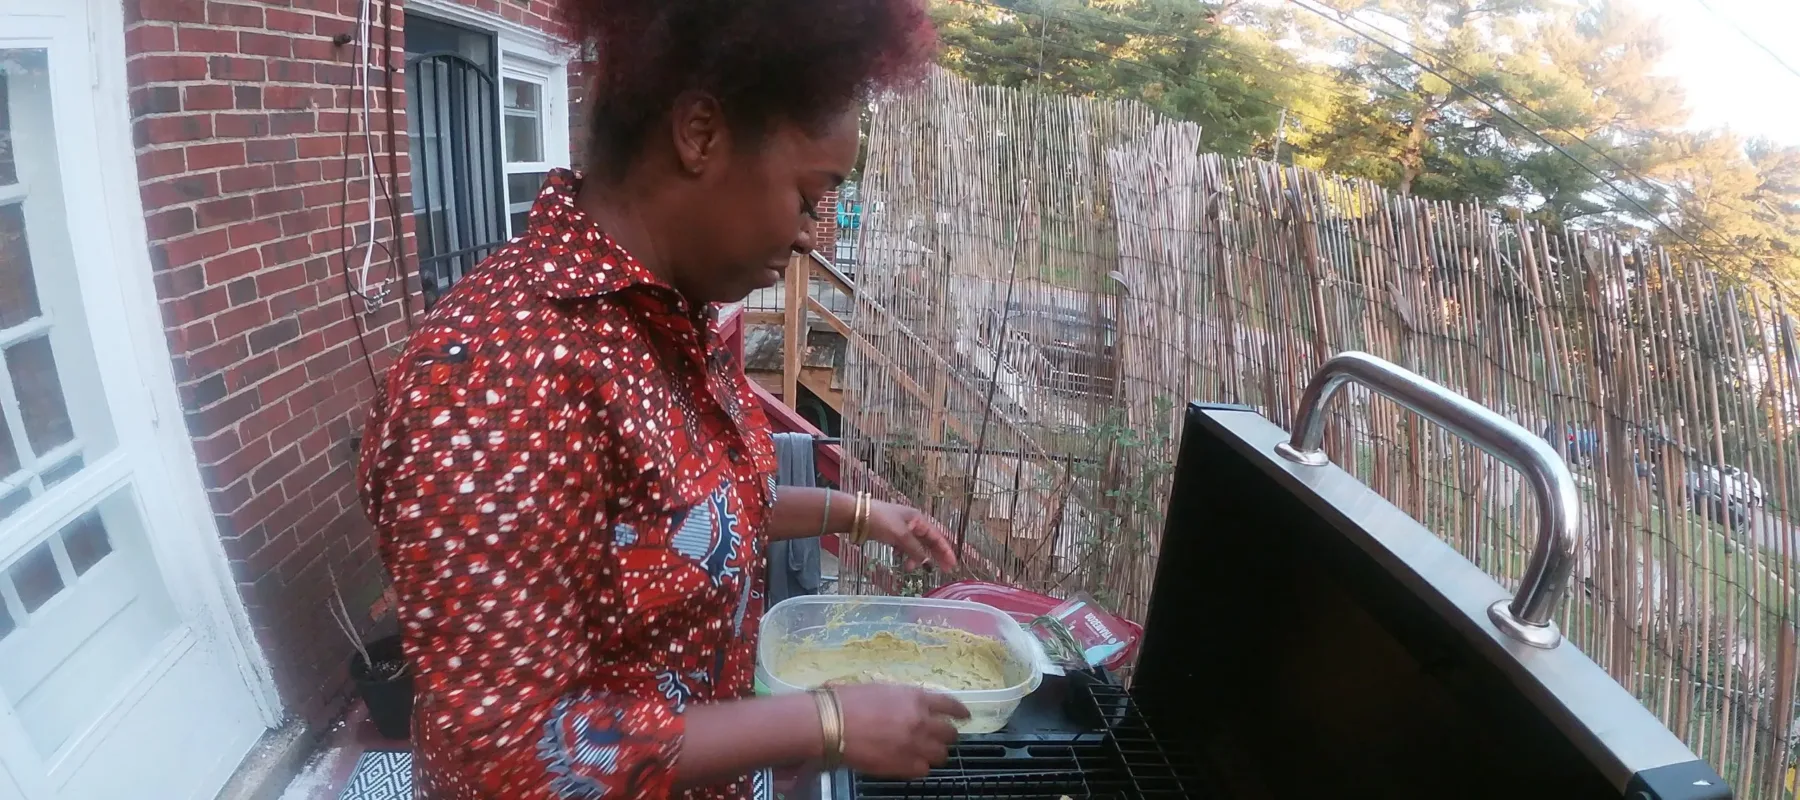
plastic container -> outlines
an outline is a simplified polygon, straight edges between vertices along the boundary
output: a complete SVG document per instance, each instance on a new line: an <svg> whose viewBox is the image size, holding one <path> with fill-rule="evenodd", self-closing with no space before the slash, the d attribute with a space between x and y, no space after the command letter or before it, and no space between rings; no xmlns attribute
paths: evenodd
<svg viewBox="0 0 1800 800"><path fill-rule="evenodd" d="M816 687L793 685L781 678L781 664L771 662L784 648L801 641L826 645L885 632L916 641L931 641L933 630L953 629L1002 642L1010 658L1004 669L1011 684L1003 689L948 692L968 707L972 717L957 728L967 734L996 732L1005 726L1023 698L1038 688L1047 659L1034 637L1007 614L981 604L952 600L875 596L809 596L786 599L768 611L763 618L755 677L774 694L805 691Z"/></svg>
<svg viewBox="0 0 1800 800"><path fill-rule="evenodd" d="M1023 625L1029 625L1038 617L1052 615L1066 601L1017 588L976 581L963 581L942 586L927 594L931 598L977 602L1001 610ZM1103 658L1100 665L1114 671L1121 670L1135 659L1138 644L1143 636L1143 629L1137 624L1122 618L1112 618L1117 624L1113 626L1113 632L1126 643L1125 648Z"/></svg>

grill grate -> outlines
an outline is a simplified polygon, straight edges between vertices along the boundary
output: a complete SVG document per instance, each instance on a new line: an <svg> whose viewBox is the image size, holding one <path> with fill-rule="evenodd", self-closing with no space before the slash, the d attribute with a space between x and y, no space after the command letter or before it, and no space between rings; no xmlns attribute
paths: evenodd
<svg viewBox="0 0 1800 800"><path fill-rule="evenodd" d="M952 748L949 762L922 780L886 781L854 776L851 796L859 800L933 800L955 798L1071 798L1075 800L1138 800L1142 798L1209 798L1222 796L1212 780L1180 752L1165 748L1126 691L1112 684L1094 683L1086 687L1087 715L1104 723L1105 731L1056 735L1009 736L1005 734L966 738Z"/></svg>
<svg viewBox="0 0 1800 800"><path fill-rule="evenodd" d="M1088 688L1099 714L1109 732L1108 740L1120 770L1126 777L1136 798L1180 797L1187 798L1215 798L1224 794L1218 784L1190 755L1177 748L1167 748L1153 731L1153 727L1125 689L1115 684L1093 683Z"/></svg>
<svg viewBox="0 0 1800 800"><path fill-rule="evenodd" d="M912 781L884 781L857 776L854 780L854 796L860 800L899 798L922 800L942 798L1076 798L1129 798L1132 780L1118 768L1103 735L1075 736L1064 742L999 738L957 743L952 749L949 762L926 778Z"/></svg>

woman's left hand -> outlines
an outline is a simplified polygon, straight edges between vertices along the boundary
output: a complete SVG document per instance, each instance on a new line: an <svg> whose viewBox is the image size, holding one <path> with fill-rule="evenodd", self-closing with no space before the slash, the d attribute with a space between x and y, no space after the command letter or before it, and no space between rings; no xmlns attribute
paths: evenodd
<svg viewBox="0 0 1800 800"><path fill-rule="evenodd" d="M914 569L924 563L930 563L944 570L953 570L957 565L957 557L949 535L934 519L914 508L880 501L871 501L867 523L869 540L891 545L905 556L907 569Z"/></svg>

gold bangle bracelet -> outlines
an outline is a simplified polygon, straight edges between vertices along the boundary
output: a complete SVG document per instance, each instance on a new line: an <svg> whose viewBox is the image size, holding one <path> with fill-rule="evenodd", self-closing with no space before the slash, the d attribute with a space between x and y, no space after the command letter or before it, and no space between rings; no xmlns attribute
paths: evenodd
<svg viewBox="0 0 1800 800"><path fill-rule="evenodd" d="M853 522L852 537L855 544L859 547L866 543L868 536L868 526L871 502L871 497L867 491L858 492L856 514Z"/></svg>
<svg viewBox="0 0 1800 800"><path fill-rule="evenodd" d="M824 745L822 753L824 767L828 770L834 769L841 763L844 750L843 731L843 717L841 707L834 692L828 688L811 690L819 715Z"/></svg>

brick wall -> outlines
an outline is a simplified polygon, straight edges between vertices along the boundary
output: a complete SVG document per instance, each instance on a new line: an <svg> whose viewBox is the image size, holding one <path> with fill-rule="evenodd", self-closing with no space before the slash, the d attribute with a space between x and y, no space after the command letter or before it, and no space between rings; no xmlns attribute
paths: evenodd
<svg viewBox="0 0 1800 800"><path fill-rule="evenodd" d="M359 96L352 93L357 46L332 41L353 33L360 0L126 0L128 70L140 182L158 293L189 427L226 553L288 711L318 723L336 712L345 686L350 643L326 614L334 576L351 611L364 624L384 579L354 486L353 437L359 435L378 376L410 327L398 290L374 309L347 294L342 246L345 224L354 243L370 236ZM389 177L402 223L396 245L385 198L375 202L374 237L412 262L404 75L393 74L396 137L388 137L381 64L403 65L404 3L391 3L392 55L382 50L381 0L374 0L373 141L377 170L386 173L393 149L399 170ZM468 5L547 30L545 0L469 0ZM406 282L413 316L420 313L416 276ZM378 251L375 280L394 274ZM348 259L360 268L361 246Z"/></svg>
<svg viewBox="0 0 1800 800"><path fill-rule="evenodd" d="M816 205L816 213L818 220L814 223L815 229L814 249L828 259L835 259L836 251L837 229L838 192L830 191L823 195Z"/></svg>

